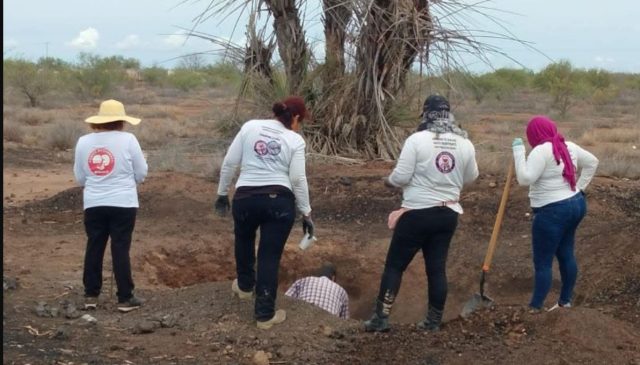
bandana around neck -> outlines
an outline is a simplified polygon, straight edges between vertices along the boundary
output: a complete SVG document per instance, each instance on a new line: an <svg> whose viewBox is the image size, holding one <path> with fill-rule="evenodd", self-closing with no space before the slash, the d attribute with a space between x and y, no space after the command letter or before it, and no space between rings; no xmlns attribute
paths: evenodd
<svg viewBox="0 0 640 365"><path fill-rule="evenodd" d="M459 127L455 125L448 119L430 119L426 116L418 127L417 131L427 130L436 134L451 133L458 135L464 138L468 138L468 133Z"/></svg>

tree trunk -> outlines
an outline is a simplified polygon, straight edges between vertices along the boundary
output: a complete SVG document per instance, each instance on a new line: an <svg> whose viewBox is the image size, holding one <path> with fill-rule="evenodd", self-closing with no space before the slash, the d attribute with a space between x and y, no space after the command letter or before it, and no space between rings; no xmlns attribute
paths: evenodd
<svg viewBox="0 0 640 365"><path fill-rule="evenodd" d="M428 36L432 27L429 16L428 1L424 0L374 0L363 25L356 57L357 62L356 71L360 84L358 89L360 94L356 99L358 103L358 113L368 117L369 123L361 125L358 134L358 147L362 148L367 141L375 140L385 126L386 122L385 115L391 105L393 100L404 87L406 82L406 77L416 56L422 51L428 49ZM396 155L395 151L388 150L385 154ZM376 146L381 149L385 146Z"/></svg>
<svg viewBox="0 0 640 365"><path fill-rule="evenodd" d="M302 87L307 67L309 54L308 48L296 5L294 0L265 0L265 3L274 18L274 28L276 36L279 53L284 65L288 83L289 93L296 94L300 92Z"/></svg>
<svg viewBox="0 0 640 365"><path fill-rule="evenodd" d="M352 15L351 3L343 0L323 0L324 22L324 28L326 45L325 52L325 63L324 84L328 85L343 76L345 71L345 43L347 32L347 26Z"/></svg>

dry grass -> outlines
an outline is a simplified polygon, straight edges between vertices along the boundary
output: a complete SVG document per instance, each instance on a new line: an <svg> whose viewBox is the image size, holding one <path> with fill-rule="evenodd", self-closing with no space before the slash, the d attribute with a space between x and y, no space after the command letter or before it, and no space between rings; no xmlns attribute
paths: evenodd
<svg viewBox="0 0 640 365"><path fill-rule="evenodd" d="M23 143L25 136L25 128L18 123L13 121L9 121L5 119L3 122L3 140L11 142Z"/></svg>
<svg viewBox="0 0 640 365"><path fill-rule="evenodd" d="M590 150L600 160L598 168L597 175L604 176L608 176L623 177L633 179L640 179L640 163L637 162L640 158L640 146L636 144L636 150L631 145L621 146L608 145L602 146L597 146Z"/></svg>
<svg viewBox="0 0 640 365"><path fill-rule="evenodd" d="M44 132L43 138L41 139L45 147L52 148L58 150L65 150L72 149L75 145L79 137L88 132L88 129L83 125L75 121L56 121L46 126Z"/></svg>
<svg viewBox="0 0 640 365"><path fill-rule="evenodd" d="M162 119L158 120L149 120L141 122L138 126L129 128L129 131L135 134L139 141L143 149L154 148L160 148L165 146L170 142L174 140L178 137L178 133L177 122L167 119Z"/></svg>
<svg viewBox="0 0 640 365"><path fill-rule="evenodd" d="M37 108L30 108L26 109L20 109L15 116L16 120L20 123L25 124L31 126L38 126L49 123L54 120L55 112L51 111L44 110Z"/></svg>

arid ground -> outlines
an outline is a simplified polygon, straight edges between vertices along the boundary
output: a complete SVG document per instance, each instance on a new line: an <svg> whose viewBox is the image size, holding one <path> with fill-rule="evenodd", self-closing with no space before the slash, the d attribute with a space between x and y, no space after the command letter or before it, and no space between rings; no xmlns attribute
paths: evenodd
<svg viewBox="0 0 640 365"><path fill-rule="evenodd" d="M477 147L481 171L480 179L463 191L461 202L464 208L448 259L449 294L443 330L428 334L414 329L426 309L426 282L422 258L418 254L404 276L401 291L391 316L392 330L385 334L364 333L361 322L371 314L391 233L386 226L386 215L400 205L400 192L383 187L382 180L393 168L393 161L365 161L328 158L309 154L308 177L319 241L309 251L300 252L301 225L297 223L286 246L280 270L279 306L288 310L288 321L267 331L257 330L252 319L252 305L231 296L230 285L234 277L233 222L213 214L219 162L229 141L212 133L207 123L223 109L233 106L233 100L213 95L200 98L156 98L152 104L128 103L130 114L143 114L140 129L131 128L149 155L150 174L139 190L140 206L131 254L137 294L147 300L143 308L123 315L116 310L109 253L105 256L104 283L100 309L88 313L79 309L83 291L81 279L85 240L82 218L82 191L73 182L71 149L54 149L41 142L60 116L82 127L82 120L97 110L98 102L39 110L46 118L27 127L24 138L3 141L3 364L382 364L640 364L640 212L639 151L630 147L639 140L638 110L602 116L576 117L560 126L600 158L602 167L587 192L589 213L578 231L576 249L580 271L573 308L532 315L525 310L533 284L530 242L531 217L526 188L513 184L487 287L497 305L464 319L458 316L464 304L478 289L480 269L493 227L508 164L511 137L520 135L527 117L538 107L534 103L517 112L496 113L470 106L460 111ZM311 273L325 260L337 264L338 282L349 292L352 319L342 320L309 305L286 298L282 293L294 280ZM554 266L554 285L545 305L552 306L559 293L559 274ZM4 122L25 116L22 109L14 106L4 116ZM82 318L85 313L96 319L94 323Z"/></svg>

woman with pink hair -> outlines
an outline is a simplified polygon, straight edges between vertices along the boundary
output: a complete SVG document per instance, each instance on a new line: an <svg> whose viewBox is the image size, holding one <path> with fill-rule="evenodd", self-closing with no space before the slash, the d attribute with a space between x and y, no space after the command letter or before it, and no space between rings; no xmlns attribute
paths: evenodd
<svg viewBox="0 0 640 365"><path fill-rule="evenodd" d="M555 123L547 116L534 116L529 122L526 129L527 138L532 150L525 158L525 148L521 138L515 138L512 144L517 178L519 185L530 186L529 193L530 202L534 215L532 226L532 243L535 285L529 307L534 311L541 310L552 283L552 267L554 255L558 260L562 283L559 301L549 310L571 307L571 300L577 276L577 265L574 253L575 235L578 226L586 213L586 202L584 192L595 174L599 161L594 155L572 142L565 142L564 138L558 131ZM577 169L581 169L580 177L576 179Z"/></svg>

